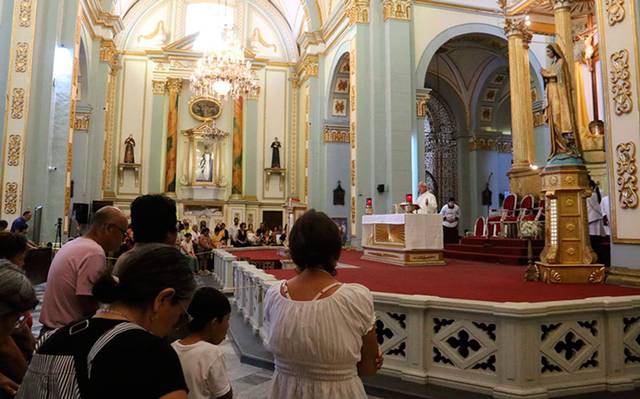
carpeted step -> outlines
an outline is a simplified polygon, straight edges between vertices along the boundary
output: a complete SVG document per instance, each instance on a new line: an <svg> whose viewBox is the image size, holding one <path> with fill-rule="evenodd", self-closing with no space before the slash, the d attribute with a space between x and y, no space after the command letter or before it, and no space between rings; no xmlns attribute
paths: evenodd
<svg viewBox="0 0 640 399"><path fill-rule="evenodd" d="M465 252L484 253L499 255L509 255L526 257L528 253L528 249L524 247L496 246L490 244L482 245L456 244L447 244L444 249L448 250ZM539 255L543 248L544 247L540 246L538 247L532 247L532 251L533 255Z"/></svg>
<svg viewBox="0 0 640 399"><path fill-rule="evenodd" d="M527 248L527 240L521 239L497 238L468 237L467 237L463 237L460 243L467 245L488 245L504 247L514 247ZM535 247L539 246L544 247L544 240L533 240L532 244Z"/></svg>
<svg viewBox="0 0 640 399"><path fill-rule="evenodd" d="M483 262L496 263L508 265L524 265L528 263L528 260L526 256L522 256L503 254L499 254L483 252L474 252L450 250L445 249L444 254L445 260L449 258ZM534 257L534 261L538 259L538 257Z"/></svg>

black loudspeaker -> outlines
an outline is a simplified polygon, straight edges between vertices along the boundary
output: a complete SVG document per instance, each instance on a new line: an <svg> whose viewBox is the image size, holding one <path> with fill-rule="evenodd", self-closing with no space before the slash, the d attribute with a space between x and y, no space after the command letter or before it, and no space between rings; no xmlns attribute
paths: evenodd
<svg viewBox="0 0 640 399"><path fill-rule="evenodd" d="M89 221L89 204L85 203L74 203L73 206L73 213L75 216L76 221L80 224L87 224Z"/></svg>
<svg viewBox="0 0 640 399"><path fill-rule="evenodd" d="M383 184L378 184L377 186L377 190L379 193L383 193L385 190L385 185Z"/></svg>

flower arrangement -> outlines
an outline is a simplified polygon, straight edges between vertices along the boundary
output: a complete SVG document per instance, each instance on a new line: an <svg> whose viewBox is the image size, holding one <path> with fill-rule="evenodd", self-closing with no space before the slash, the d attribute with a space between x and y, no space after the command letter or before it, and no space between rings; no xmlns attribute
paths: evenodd
<svg viewBox="0 0 640 399"><path fill-rule="evenodd" d="M539 236L541 228L539 222L535 221L525 221L520 223L520 237L526 239L533 239Z"/></svg>

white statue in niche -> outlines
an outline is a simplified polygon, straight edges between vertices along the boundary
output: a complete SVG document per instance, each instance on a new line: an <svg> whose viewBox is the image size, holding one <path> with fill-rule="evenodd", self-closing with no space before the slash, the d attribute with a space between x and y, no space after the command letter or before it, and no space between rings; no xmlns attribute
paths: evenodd
<svg viewBox="0 0 640 399"><path fill-rule="evenodd" d="M211 146L207 145L203 143L198 143L196 151L197 160L198 164L196 166L196 182L205 182L209 183L213 182L213 157L212 150Z"/></svg>

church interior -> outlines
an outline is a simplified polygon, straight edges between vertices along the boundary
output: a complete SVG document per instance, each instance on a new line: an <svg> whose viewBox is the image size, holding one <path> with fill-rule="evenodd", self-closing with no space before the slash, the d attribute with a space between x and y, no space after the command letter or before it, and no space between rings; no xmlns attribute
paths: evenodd
<svg viewBox="0 0 640 399"><path fill-rule="evenodd" d="M232 303L231 341L241 361L269 371L275 362L266 348L265 291L297 272L287 250L287 232L310 209L324 212L338 225L344 245L336 277L340 282L364 284L373 293L376 338L385 360L376 377L362 379L370 398L628 398L640 396L640 218L637 149L640 145L640 12L634 0L151 0L0 0L0 133L2 137L0 218L11 224L29 210L27 237L34 248L27 257L27 274L37 285L46 284L48 264L64 243L87 232L98 209L113 205L129 215L132 201L143 194L161 194L176 201L178 221L195 226L233 226L237 218L252 233L259 228L280 232L272 244L226 246L210 251L211 274L198 279L223 291ZM249 389L246 397L267 397Z"/></svg>

